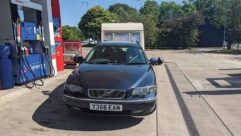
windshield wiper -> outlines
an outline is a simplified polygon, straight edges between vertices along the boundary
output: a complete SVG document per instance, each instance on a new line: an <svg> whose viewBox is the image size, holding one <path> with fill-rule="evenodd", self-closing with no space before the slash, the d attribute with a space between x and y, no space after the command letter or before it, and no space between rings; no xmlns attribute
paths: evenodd
<svg viewBox="0 0 241 136"><path fill-rule="evenodd" d="M95 62L92 64L119 64L119 63L112 61L104 61L100 62Z"/></svg>
<svg viewBox="0 0 241 136"><path fill-rule="evenodd" d="M129 63L126 65L145 65L147 63Z"/></svg>

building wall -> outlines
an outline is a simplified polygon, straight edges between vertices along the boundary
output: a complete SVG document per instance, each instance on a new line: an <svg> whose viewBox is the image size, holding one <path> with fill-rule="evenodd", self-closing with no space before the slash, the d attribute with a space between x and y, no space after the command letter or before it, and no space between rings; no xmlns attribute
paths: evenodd
<svg viewBox="0 0 241 136"><path fill-rule="evenodd" d="M10 4L9 0L1 0L0 3L0 44L8 42L12 43L14 39L13 34L12 24L11 21L12 23L11 15Z"/></svg>
<svg viewBox="0 0 241 136"><path fill-rule="evenodd" d="M199 38L198 47L222 47L223 43L223 31L221 31L218 29L210 25L206 24L207 25L203 25L199 27L199 31L200 33Z"/></svg>

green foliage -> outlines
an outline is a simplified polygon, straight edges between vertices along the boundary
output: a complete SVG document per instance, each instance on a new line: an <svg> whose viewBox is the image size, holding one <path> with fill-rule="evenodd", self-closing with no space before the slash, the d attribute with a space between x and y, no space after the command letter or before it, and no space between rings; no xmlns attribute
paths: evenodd
<svg viewBox="0 0 241 136"><path fill-rule="evenodd" d="M79 28L83 33L87 37L92 37L98 40L101 34L101 23L122 22L141 22L144 24L145 44L147 46L158 47L156 46L168 47L172 47L176 48L179 47L186 48L194 46L197 44L199 33L198 26L204 23L203 13L205 17L205 21L207 21L213 24L217 24L222 21L221 16L220 19L214 20L214 15L221 15L219 14L223 9L215 5L213 10L207 8L201 12L197 5L201 5L198 2L203 1L204 6L210 6L210 3L204 1L204 0L193 0L183 1L182 5L174 2L162 2L159 6L156 1L152 0L146 0L144 4L140 9L139 12L135 9L125 4L118 3L109 7L108 11L99 6L94 7L88 10L86 14L82 17L79 24ZM212 0L206 0L211 2ZM205 15L211 15L207 17ZM216 1L220 0L213 0Z"/></svg>
<svg viewBox="0 0 241 136"><path fill-rule="evenodd" d="M159 8L158 3L152 0L147 0L144 4L144 5L140 10L140 22L142 22L144 26L145 47L146 46L157 46L158 30L158 20L159 12Z"/></svg>
<svg viewBox="0 0 241 136"><path fill-rule="evenodd" d="M151 15L141 15L140 18L141 21L139 22L142 22L144 26L144 32L145 42L145 46L157 46L158 30L157 26L157 22L155 21L155 17L154 17Z"/></svg>
<svg viewBox="0 0 241 136"><path fill-rule="evenodd" d="M193 2L196 6L199 12L203 14L205 17L205 19L206 23L210 24L216 27L216 28L223 29L224 25L226 28L227 33L226 37L226 41L228 41L229 45L228 47L229 49L232 43L241 42L241 36L240 38L241 32L241 1L239 0L193 0Z"/></svg>
<svg viewBox="0 0 241 136"><path fill-rule="evenodd" d="M239 0L233 0L230 2L226 2L226 4L229 10L227 10L227 32L228 36L229 48L231 48L231 44L234 43L240 43L241 41L241 36L240 38L241 32L241 1Z"/></svg>
<svg viewBox="0 0 241 136"><path fill-rule="evenodd" d="M101 31L101 25L102 23L119 22L119 18L114 14L103 8L99 6L97 6L88 10L86 14L82 17L80 22L79 23L79 29L82 30L82 31L86 37L93 37L95 39L100 39Z"/></svg>
<svg viewBox="0 0 241 136"><path fill-rule="evenodd" d="M140 13L144 15L150 15L158 17L159 13L159 6L157 2L153 0L147 0L146 2L145 0L144 6L140 9Z"/></svg>
<svg viewBox="0 0 241 136"><path fill-rule="evenodd" d="M62 29L63 35L62 33L63 39L64 40L83 40L84 38L84 36L82 32L76 27L72 27L67 25L68 26L63 26Z"/></svg>
<svg viewBox="0 0 241 136"><path fill-rule="evenodd" d="M198 13L195 6L192 2L188 1L184 1L182 5L177 4L174 2L162 2L160 8L160 16L159 14L160 25L158 35L158 42L162 47L175 48L189 48L197 45L198 37L199 35L198 26L204 23L204 19L202 15Z"/></svg>
<svg viewBox="0 0 241 136"><path fill-rule="evenodd" d="M205 22L208 24L210 24L217 28L219 28L223 27L224 21L224 15L225 11L224 10L226 5L224 4L224 0L193 0L193 2L195 5L197 9L200 13L202 13L205 18Z"/></svg>
<svg viewBox="0 0 241 136"><path fill-rule="evenodd" d="M183 13L181 5L179 5L174 2L162 2L160 6L160 11L159 20L161 21L170 20L174 19L183 14L182 11Z"/></svg>
<svg viewBox="0 0 241 136"><path fill-rule="evenodd" d="M189 1L183 1L183 4L181 8L182 12L182 15L188 14L192 14L197 12L195 5L191 2Z"/></svg>
<svg viewBox="0 0 241 136"><path fill-rule="evenodd" d="M202 15L198 13L193 13L195 14L190 14L183 16L177 18L172 20L167 20L162 23L160 27L159 34L159 42L162 47L182 48L189 48L195 46L198 40L198 36L199 34L198 30L198 26L204 23L204 19Z"/></svg>
<svg viewBox="0 0 241 136"><path fill-rule="evenodd" d="M114 5L112 5L109 7L109 11L117 15L118 16L121 23L132 22L137 22L138 18L139 18L138 13L136 9L129 6L125 4L118 3Z"/></svg>
<svg viewBox="0 0 241 136"><path fill-rule="evenodd" d="M186 1L185 2L184 0L182 5L180 5L174 2L162 2L160 6L160 15L159 17L160 21L169 20L175 19L175 18L189 14L192 14L196 12L196 8L194 4L190 2Z"/></svg>

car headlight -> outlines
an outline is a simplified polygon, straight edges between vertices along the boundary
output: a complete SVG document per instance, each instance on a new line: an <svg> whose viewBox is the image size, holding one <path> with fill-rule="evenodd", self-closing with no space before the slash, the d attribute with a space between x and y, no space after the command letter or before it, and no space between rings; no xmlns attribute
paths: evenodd
<svg viewBox="0 0 241 136"><path fill-rule="evenodd" d="M157 91L157 86L156 85L152 86L140 87L133 89L132 94L132 96L137 97L144 97L148 95L152 94L156 95Z"/></svg>
<svg viewBox="0 0 241 136"><path fill-rule="evenodd" d="M65 84L64 86L65 90L67 90L73 93L77 92L82 93L84 92L84 89L80 86L72 84Z"/></svg>

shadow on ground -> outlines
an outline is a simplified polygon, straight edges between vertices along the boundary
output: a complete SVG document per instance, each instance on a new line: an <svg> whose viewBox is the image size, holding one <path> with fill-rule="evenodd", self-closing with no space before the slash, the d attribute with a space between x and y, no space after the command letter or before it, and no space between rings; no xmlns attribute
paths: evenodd
<svg viewBox="0 0 241 136"><path fill-rule="evenodd" d="M241 89L238 90L219 90L205 91L197 91L193 92L195 91L187 92L183 92L189 95L232 95L241 94Z"/></svg>
<svg viewBox="0 0 241 136"><path fill-rule="evenodd" d="M214 86L217 88L241 88L241 75L240 71L241 69L239 68L231 68L229 69L218 69L221 71L234 71L232 72L224 73L229 76L227 77L211 78L207 78L207 82L208 81Z"/></svg>
<svg viewBox="0 0 241 136"><path fill-rule="evenodd" d="M74 65L66 65L65 64L64 69L74 69L78 66Z"/></svg>
<svg viewBox="0 0 241 136"><path fill-rule="evenodd" d="M59 85L52 93L47 91L42 91L43 95L48 95L49 97L35 112L32 117L33 120L40 125L46 127L56 129L66 130L81 131L97 131L116 130L128 128L136 125L140 123L143 119L143 118L128 117L100 116L94 115L90 115L78 113L71 113L64 104L61 96L63 89L63 85Z"/></svg>
<svg viewBox="0 0 241 136"><path fill-rule="evenodd" d="M206 51L203 53L210 53L221 54L225 54L236 55L240 55L241 53L241 51L239 50L212 50L210 51Z"/></svg>
<svg viewBox="0 0 241 136"><path fill-rule="evenodd" d="M241 68L231 68L227 69L220 69L218 70L223 70L232 71L233 69L233 71L237 70L241 70Z"/></svg>
<svg viewBox="0 0 241 136"><path fill-rule="evenodd" d="M209 78L207 79L211 84L217 88L241 88L241 79L238 77L226 77L228 78L224 77L226 78Z"/></svg>

